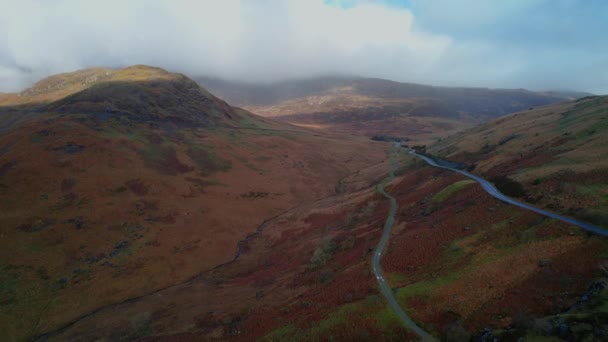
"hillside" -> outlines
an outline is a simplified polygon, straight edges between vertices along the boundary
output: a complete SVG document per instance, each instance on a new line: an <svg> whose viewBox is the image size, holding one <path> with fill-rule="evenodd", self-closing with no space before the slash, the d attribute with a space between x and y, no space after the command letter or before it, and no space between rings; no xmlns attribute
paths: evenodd
<svg viewBox="0 0 608 342"><path fill-rule="evenodd" d="M144 66L113 70L114 79L83 83L80 72L60 76L62 87L33 86L31 95L6 95L0 118L5 130L0 137L0 330L6 340L201 340L269 341L350 340L413 340L380 294L371 263L389 211L389 201L378 192L378 185L395 169L396 178L384 186L398 205L380 267L400 306L422 329L443 340L466 340L483 336L587 338L603 339L605 320L607 241L574 227L495 200L474 183L453 172L431 168L403 148L365 138L307 129L261 117L230 105L197 86L186 76ZM580 100L516 112L463 132L430 140L427 152L467 164L472 171L489 179L514 180L525 201L602 225L606 210L605 131L607 97L588 97Z"/></svg>
<svg viewBox="0 0 608 342"><path fill-rule="evenodd" d="M509 115L467 131L457 133L429 147L431 153L475 166L474 171L484 175L488 178L507 176L521 183L525 189L527 200L553 210L575 216L608 227L608 217L606 213L608 186L608 151L606 147L608 132L608 96L590 96L578 100L557 105L546 106Z"/></svg>
<svg viewBox="0 0 608 342"><path fill-rule="evenodd" d="M251 236L242 244L240 258L207 271L179 284L130 300L107 305L49 336L56 339L91 338L111 335L132 338L147 336L185 340L308 340L331 338L346 340L369 339L410 339L380 296L370 269L371 253L380 236L380 229L388 211L388 203L370 186L347 188L340 193L290 209L266 221L261 232ZM561 323L546 320L543 315L563 312L577 303L583 294L605 275L597 266L607 263L601 251L607 247L604 239L589 236L562 223L544 219L535 214L502 204L456 174L427 167L401 150L392 152L400 165L398 178L388 186L388 191L396 197L399 208L391 239L382 266L399 302L417 323L434 335L446 339L463 339L482 334L481 329L528 325L534 334L557 334ZM581 338L590 334L584 323L567 323L578 329L574 334L568 327L564 332ZM378 175L389 169L386 163L360 172ZM261 201L266 197L259 191L244 194L247 198ZM351 184L360 176L355 173L338 184ZM487 124L501 126L503 122Z"/></svg>
<svg viewBox="0 0 608 342"><path fill-rule="evenodd" d="M408 83L401 83L379 79L337 77L319 78L320 79L285 81L274 84L245 84L208 78L197 78L198 82L231 103L241 106L255 113L298 125L325 129L337 132L344 132L368 135L385 134L427 141L432 138L461 130L495 117L536 106L559 102L587 94L549 92L543 93L533 92L521 89L497 89L437 87Z"/></svg>
<svg viewBox="0 0 608 342"><path fill-rule="evenodd" d="M197 124L229 124L231 115L235 115L234 110L223 101L212 95L184 75L171 73L161 69L138 65L121 69L112 69L96 68L55 75L39 81L31 87L17 94L7 94L0 98L0 132L9 130L16 124L47 113L82 114L94 115L103 120L113 117L127 117L141 121L158 120Z"/></svg>
<svg viewBox="0 0 608 342"><path fill-rule="evenodd" d="M601 338L606 330L605 307L607 272L606 239L588 234L576 228L497 201L480 188L456 173L431 168L402 149L393 149L392 156L398 163L397 178L386 188L397 199L398 208L388 245L381 262L383 271L399 303L419 326L442 340L466 340L496 336L539 338L552 336L567 339ZM372 187L364 187L289 210L266 222L261 232L247 241L241 258L204 273L182 284L133 300L108 306L51 336L57 340L80 338L90 339L110 335L134 338L145 336L170 340L303 341L330 339L341 340L414 340L414 336L404 329L379 293L370 265L389 207L389 202Z"/></svg>
<svg viewBox="0 0 608 342"><path fill-rule="evenodd" d="M4 129L0 137L0 222L2 228L0 244L0 329L7 340L23 340L58 329L105 306L136 298L185 281L234 259L239 241L254 233L264 221L289 209L341 192L359 188L382 176L383 168L368 168L385 160L385 145L358 138L323 135L285 124L275 123L230 106L201 88L185 76L150 67L137 66L118 70L94 69L51 77L7 101L0 116Z"/></svg>

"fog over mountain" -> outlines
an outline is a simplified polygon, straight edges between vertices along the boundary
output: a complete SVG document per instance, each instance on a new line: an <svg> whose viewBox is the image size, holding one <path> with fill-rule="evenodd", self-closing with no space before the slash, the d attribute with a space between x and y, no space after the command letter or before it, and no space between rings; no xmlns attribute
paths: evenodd
<svg viewBox="0 0 608 342"><path fill-rule="evenodd" d="M519 0L492 4L470 0L456 2L445 0L434 1L282 0L248 1L243 0L201 1L179 0L174 1L154 0L147 1L3 0L0 19L0 92L17 91L50 74L94 66L117 67L141 63L177 70L193 76L203 75L243 81L266 82L292 78L306 78L324 75L355 75L438 85L525 88L536 90L568 89L608 94L608 37L608 3L604 1L540 0Z"/></svg>

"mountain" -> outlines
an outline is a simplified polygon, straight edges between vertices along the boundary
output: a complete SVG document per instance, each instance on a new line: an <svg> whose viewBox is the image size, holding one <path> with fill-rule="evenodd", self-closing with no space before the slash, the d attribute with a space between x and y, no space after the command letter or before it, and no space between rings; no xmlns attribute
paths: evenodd
<svg viewBox="0 0 608 342"><path fill-rule="evenodd" d="M51 77L20 93L5 96L0 112L0 223L2 238L0 242L0 330L7 340L24 340L59 329L106 306L149 294L180 283L233 260L243 241L268 219L292 208L335 194L364 186L382 175L385 145L361 138L321 134L286 124L273 122L229 105L200 87L186 76L146 66L137 66L121 69L90 69Z"/></svg>
<svg viewBox="0 0 608 342"><path fill-rule="evenodd" d="M495 200L475 183L454 172L431 167L399 146L362 137L309 129L264 118L232 106L195 84L186 76L142 65L123 69L100 69L109 78L87 82L95 68L50 78L21 93L4 95L0 109L0 268L0 329L4 340L266 340L413 340L416 335L405 329L382 296L371 264L389 216L394 218L381 259L381 271L398 304L422 329L443 340L558 337L571 340L602 339L606 330L605 315L608 241L571 226ZM468 169L538 206L605 226L606 198L605 143L606 97L589 97L540 107L502 116L465 131L433 137L424 148L429 154L466 164ZM378 190L382 188L396 200L397 208ZM396 177L391 182L386 177L392 169Z"/></svg>
<svg viewBox="0 0 608 342"><path fill-rule="evenodd" d="M272 84L251 84L232 82L209 78L197 78L198 82L228 101L258 114L294 124L327 129L331 131L352 133L368 135L385 134L427 141L435 137L458 131L499 116L532 107L569 100L579 96L589 95L580 93L533 92L522 89L495 89L438 87L368 78L327 77L317 79L285 81Z"/></svg>
<svg viewBox="0 0 608 342"><path fill-rule="evenodd" d="M0 113L15 113L27 108L30 113L83 113L105 117L127 117L140 120L173 121L182 123L215 125L221 123L228 124L235 111L224 102L201 88L194 82L183 75L170 73L161 69L144 66L134 66L118 70L97 68L56 75L42 80L18 94L4 96Z"/></svg>

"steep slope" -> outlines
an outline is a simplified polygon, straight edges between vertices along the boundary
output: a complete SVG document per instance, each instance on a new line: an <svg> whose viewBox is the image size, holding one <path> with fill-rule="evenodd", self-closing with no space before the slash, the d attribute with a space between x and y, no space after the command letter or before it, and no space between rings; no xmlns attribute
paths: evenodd
<svg viewBox="0 0 608 342"><path fill-rule="evenodd" d="M608 226L608 217L606 213L608 186L608 149L606 145L608 134L608 96L591 96L571 102L515 113L464 132L458 133L431 146L429 152L475 166L475 170L488 178L509 177L522 184L526 200L554 210L602 225Z"/></svg>
<svg viewBox="0 0 608 342"><path fill-rule="evenodd" d="M0 284L0 329L7 340L23 340L61 328L104 307L139 297L182 282L234 259L238 244L270 218L290 208L364 186L379 177L382 171L364 171L385 160L384 145L359 138L323 135L293 126L269 121L228 105L199 87L185 76L150 67L138 66L118 70L89 82L92 73L98 75L96 69L42 81L5 109L0 118L9 123L0 138ZM12 121L15 117L28 119Z"/></svg>
<svg viewBox="0 0 608 342"><path fill-rule="evenodd" d="M168 72L161 69L139 65L120 69L94 68L56 75L46 78L18 94L7 94L0 98L0 132L10 130L14 125L46 113L85 113L105 118L120 116L129 116L133 119L148 120L171 119L185 123L202 124L215 124L217 120L223 121L221 117L230 118L234 110L224 102L201 88L194 82L183 75Z"/></svg>
<svg viewBox="0 0 608 342"><path fill-rule="evenodd" d="M155 79L143 81L111 81L93 85L88 88L45 106L42 110L47 112L64 113L80 113L95 114L105 116L115 116L126 117L143 121L170 121L194 124L214 125L225 119L232 119L235 114L233 109L218 99L208 94L203 93L198 85L184 76L180 75L170 79Z"/></svg>
<svg viewBox="0 0 608 342"><path fill-rule="evenodd" d="M354 78L334 78L288 81L265 85L243 84L199 77L198 82L229 101L261 115L274 117L280 120L300 125L328 129L333 131L355 133L368 135L385 134L424 140L460 130L498 116L535 106L564 101L578 95L582 96L586 94L549 92L545 93L537 93L519 89L493 89L436 87L407 83L401 83L378 79Z"/></svg>

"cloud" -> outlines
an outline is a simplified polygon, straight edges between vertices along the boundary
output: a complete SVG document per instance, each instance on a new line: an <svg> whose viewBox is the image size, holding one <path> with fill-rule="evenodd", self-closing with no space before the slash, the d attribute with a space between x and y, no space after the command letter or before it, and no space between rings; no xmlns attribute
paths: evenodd
<svg viewBox="0 0 608 342"><path fill-rule="evenodd" d="M0 15L0 47L0 91L15 91L46 75L93 66L119 67L134 64L150 64L192 75L205 75L252 81L270 81L291 78L302 78L328 74L351 74L442 85L487 86L495 87L575 88L595 91L608 83L604 73L597 81L583 76L591 67L608 69L608 64L600 57L605 55L606 38L599 34L606 24L593 22L581 25L594 30L592 35L579 25L570 32L577 19L561 19L563 13L577 13L582 17L593 16L601 5L592 0L582 10L568 0L559 0L552 9L548 0L496 2L463 1L329 0L131 0L82 1L78 0L20 0L6 2ZM550 58L545 65L541 58Z"/></svg>

